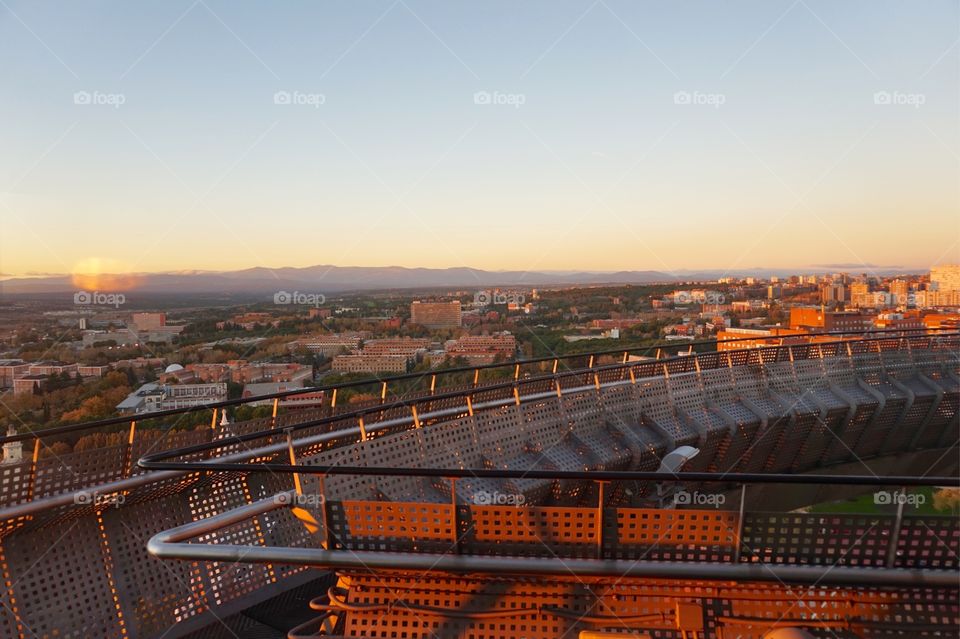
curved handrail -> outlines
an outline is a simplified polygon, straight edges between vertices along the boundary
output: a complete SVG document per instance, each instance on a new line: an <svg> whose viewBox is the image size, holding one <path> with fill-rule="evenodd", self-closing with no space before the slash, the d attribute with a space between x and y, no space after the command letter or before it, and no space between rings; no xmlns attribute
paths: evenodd
<svg viewBox="0 0 960 639"><path fill-rule="evenodd" d="M393 376L360 380L336 384L303 388L244 398L206 403L195 406L78 423L11 435L0 436L0 445L13 442L40 439L57 435L69 434L129 423L133 420L148 420L195 413L271 400L277 400L309 393L339 390L364 386L379 382L386 383L422 378L432 375L445 376L460 373L507 368L554 361L561 362L575 358L594 357L618 354L625 355L648 352L681 345L674 342L661 342L646 346L571 354L560 356L550 356L480 365L445 369L428 372L416 372ZM772 339L815 338L849 335L858 336L884 334L894 337L914 337L932 334L938 336L960 334L957 329L946 327L915 329L881 329L862 331L837 331L803 335L740 337L723 340L704 340L683 342L681 346L715 345L727 343L768 342ZM668 361L674 358L661 358L660 361ZM482 389L491 387L483 384ZM382 404L377 410L384 408Z"/></svg>

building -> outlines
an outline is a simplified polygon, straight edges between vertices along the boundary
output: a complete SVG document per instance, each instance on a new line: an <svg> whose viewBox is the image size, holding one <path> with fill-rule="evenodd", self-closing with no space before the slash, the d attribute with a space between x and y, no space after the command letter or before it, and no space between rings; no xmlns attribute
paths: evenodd
<svg viewBox="0 0 960 639"><path fill-rule="evenodd" d="M821 298L821 303L828 304L847 301L847 288L842 284L835 284L829 283L822 286L820 290Z"/></svg>
<svg viewBox="0 0 960 639"><path fill-rule="evenodd" d="M92 330L87 330L82 333L81 340L82 344L85 348L112 343L109 345L124 346L130 346L139 344L141 337L128 329L118 331Z"/></svg>
<svg viewBox="0 0 960 639"><path fill-rule="evenodd" d="M878 315L874 321L875 327L879 329L902 330L923 329L926 325L919 311L909 311L901 313L886 313Z"/></svg>
<svg viewBox="0 0 960 639"><path fill-rule="evenodd" d="M819 307L795 307L790 309L790 327L794 329L802 329L809 332L826 332L870 330L873 326L873 316L859 311L827 311Z"/></svg>
<svg viewBox="0 0 960 639"><path fill-rule="evenodd" d="M515 356L517 346L515 337L507 331L487 336L463 336L456 340L451 340L447 342L445 350L448 357L463 357L472 365L479 365L493 363L497 358L508 359Z"/></svg>
<svg viewBox="0 0 960 639"><path fill-rule="evenodd" d="M48 362L38 362L30 364L29 369L29 375L36 375L45 376L54 375L67 375L71 377L78 377L78 364L68 364L61 362Z"/></svg>
<svg viewBox="0 0 960 639"><path fill-rule="evenodd" d="M960 313L928 313L923 316L924 325L928 328L933 329L956 329L960 328Z"/></svg>
<svg viewBox="0 0 960 639"><path fill-rule="evenodd" d="M367 340L363 342L362 353L366 355L399 355L411 358L417 357L430 348L431 340L427 338L415 338L405 337L403 338L391 338Z"/></svg>
<svg viewBox="0 0 960 639"><path fill-rule="evenodd" d="M459 300L448 302L430 302L414 301L411 305L411 323L418 324L430 329L457 328L462 325L462 317L461 304Z"/></svg>
<svg viewBox="0 0 960 639"><path fill-rule="evenodd" d="M717 333L717 351L728 351L774 345L806 342L809 334L804 330L779 327L770 327L766 328L724 328ZM765 337L770 339L755 339Z"/></svg>
<svg viewBox="0 0 960 639"><path fill-rule="evenodd" d="M140 313L133 313L131 322L135 329L142 332L154 330L166 326L166 317L165 313L159 312L156 313L146 312Z"/></svg>
<svg viewBox="0 0 960 639"><path fill-rule="evenodd" d="M361 336L357 334L329 334L302 338L289 343L287 347L293 350L304 348L314 353L329 357L359 349L361 341Z"/></svg>
<svg viewBox="0 0 960 639"><path fill-rule="evenodd" d="M244 330L254 330L257 326L278 327L281 320L273 318L272 314L265 312L248 312L234 316L230 320L219 322L216 324L218 330L223 330L231 326L241 328Z"/></svg>
<svg viewBox="0 0 960 639"><path fill-rule="evenodd" d="M77 370L79 375L82 377L97 378L101 378L113 369L113 367L109 365L80 365Z"/></svg>
<svg viewBox="0 0 960 639"><path fill-rule="evenodd" d="M930 274L930 279L931 289L940 292L960 292L960 265L940 265L931 267Z"/></svg>
<svg viewBox="0 0 960 639"><path fill-rule="evenodd" d="M396 355L370 355L359 353L358 354L342 355L337 356L333 359L332 370L339 373L363 373L367 374L384 373L407 373L410 358Z"/></svg>
<svg viewBox="0 0 960 639"><path fill-rule="evenodd" d="M865 282L855 282L850 285L849 290L851 306L858 308L867 307L874 307L876 303L876 299L871 293L869 284Z"/></svg>
<svg viewBox="0 0 960 639"><path fill-rule="evenodd" d="M120 360L114 362L114 368L119 369L128 368L138 370L162 368L165 362L162 358L150 358L138 357L136 358L132 358Z"/></svg>
<svg viewBox="0 0 960 639"><path fill-rule="evenodd" d="M122 414L139 414L172 409L189 408L227 400L227 388L225 383L201 384L169 384L147 383L131 393L115 407Z"/></svg>
<svg viewBox="0 0 960 639"><path fill-rule="evenodd" d="M245 385L242 392L242 398L246 399L252 397L274 394L302 389L304 387L288 382L264 382L262 383L250 383ZM278 406L286 408L314 408L322 406L325 398L325 391L309 391L278 399ZM275 403L271 399L248 403L252 406L271 406Z"/></svg>
<svg viewBox="0 0 960 639"><path fill-rule="evenodd" d="M15 395L32 394L43 391L49 379L47 375L33 374L29 374L13 380L13 390Z"/></svg>
<svg viewBox="0 0 960 639"><path fill-rule="evenodd" d="M12 388L14 380L29 374L29 364L20 359L0 359L0 388Z"/></svg>

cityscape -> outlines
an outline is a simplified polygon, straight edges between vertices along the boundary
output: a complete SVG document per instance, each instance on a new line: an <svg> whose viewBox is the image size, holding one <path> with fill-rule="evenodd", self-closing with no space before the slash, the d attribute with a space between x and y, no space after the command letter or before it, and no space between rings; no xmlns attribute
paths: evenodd
<svg viewBox="0 0 960 639"><path fill-rule="evenodd" d="M604 639L815 639L960 638L960 71L960 3L797 0L672 3L617 0L446 4L423 0L267 4L252 2L34 3L0 0L1 113L0 157L0 639Z"/></svg>

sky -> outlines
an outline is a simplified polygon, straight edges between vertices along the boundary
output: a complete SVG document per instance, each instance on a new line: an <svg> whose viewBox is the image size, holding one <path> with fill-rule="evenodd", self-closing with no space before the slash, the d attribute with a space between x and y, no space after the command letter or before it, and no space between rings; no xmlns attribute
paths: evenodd
<svg viewBox="0 0 960 639"><path fill-rule="evenodd" d="M4 276L50 273L210 270L311 265L473 267L495 270L653 270L778 268L845 263L921 270L935 263L960 262L960 13L957 2L770 0L747 2L496 1L464 2L406 0L291 2L178 1L128 2L0 0L0 272Z"/></svg>

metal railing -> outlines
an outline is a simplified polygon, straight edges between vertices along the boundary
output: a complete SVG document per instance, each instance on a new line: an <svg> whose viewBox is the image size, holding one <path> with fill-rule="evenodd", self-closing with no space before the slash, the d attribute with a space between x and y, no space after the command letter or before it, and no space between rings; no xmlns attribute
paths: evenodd
<svg viewBox="0 0 960 639"><path fill-rule="evenodd" d="M776 366L835 358L901 366L942 366L960 351L960 332L897 332L811 344L797 344L612 363L585 356L582 369L565 371L546 362L544 374L516 374L516 361L501 366L511 379L453 390L437 387L411 399L357 407L335 415L295 412L161 440L144 438L150 431L126 418L70 426L66 435L79 435L104 428L121 428L121 442L53 457L0 465L0 487L5 507L0 508L0 570L11 578L0 592L0 635L135 637L172 637L190 631L310 577L304 566L341 561L349 552L321 547L328 533L322 518L329 517L331 540L356 508L369 508L446 509L445 528L492 512L451 492L446 504L333 500L329 491L303 489L309 477L382 474L385 469L351 466L330 469L328 463L308 469L296 452L313 440L328 446L374 440L397 433L423 432L474 411L479 417L504 406L529 407L545 398L566 399L595 390L639 389L642 381L698 379L734 379L718 369L746 369L744 375L762 377ZM584 572L596 571L600 561L623 569L625 559L610 558L617 548L630 549L616 518L653 509L600 507L625 475L604 475L599 471L584 479L561 479L595 486L573 512L592 518L594 535L585 543L570 543ZM890 571L889 579L902 580L905 560L923 573L919 579L939 583L943 570L902 553L915 542L932 543L921 521L936 531L946 531L935 517L918 520L907 511L898 528L889 515L881 516L886 534L874 540L871 569ZM146 553L147 539L173 542L164 531L193 526L229 526L209 534L221 559L162 563ZM497 560L514 568L516 559L472 554L485 541L468 538L444 560L453 571L466 560ZM725 544L730 561L701 563L753 574L748 547ZM744 518L728 511L722 519L753 548L764 547L750 543L754 509L744 507ZM508 475L515 471L484 469L471 472L439 468L452 484L469 482L490 472ZM274 548L305 553L296 566L267 560ZM311 495L325 503L305 522L299 500ZM508 513L548 517L561 511L533 505ZM426 556L392 552L382 561L419 561ZM681 475L675 482L719 481L721 476ZM205 545L176 543L171 552L210 550ZM913 481L954 482L947 478L924 480L896 477L889 481L907 487ZM47 552L66 536L71 552ZM730 503L753 498L751 490L731 494ZM423 468L387 468L398 475L424 472ZM888 560L894 531L898 537L892 568ZM691 513L714 512L679 508L657 512ZM534 469L523 476L535 479L550 470ZM220 407L173 411L183 416ZM728 490L738 476L727 474L721 477ZM704 544L696 543L683 551L696 555ZM804 580L822 567L811 565L801 576ZM153 445L172 449L158 455L149 450ZM740 474L738 479L751 485L756 476ZM25 437L53 439L46 431ZM776 570L787 576L793 568L785 564ZM357 538L366 548L376 540ZM841 566L858 572L868 566ZM841 571L853 580L867 577ZM142 469L132 462L143 456ZM234 400L231 405L257 400Z"/></svg>
<svg viewBox="0 0 960 639"><path fill-rule="evenodd" d="M666 356L667 350L699 347L715 347L722 344L751 342L762 346L753 348L776 348L785 344L802 345L797 341L806 340L815 345L828 338L848 336L852 339L860 341L866 336L878 336L875 340L884 340L960 334L953 328L927 328L923 329L881 329L865 331L838 331L804 335L776 337L741 337L724 340L701 340L681 343L666 342L640 347L608 350L560 356L551 356L473 366L457 367L346 382L338 384L314 386L262 395L208 403L185 408L171 409L71 424L9 435L0 436L0 444L48 439L55 436L93 432L116 426L124 426L136 431L138 421L153 420L212 412L211 424L215 424L221 409L272 401L273 418L277 417L281 409L280 400L305 394L321 392L329 393L330 403L326 408L337 409L337 395L345 390L375 386L380 386L380 404L387 404L390 385L410 380L430 382L422 393L414 393L411 397L423 397L436 394L443 378L466 373L473 373L472 388L486 388L491 384L481 383L481 373L489 371L510 371L514 380L519 381L525 368L551 363L551 374L562 373L561 364L568 373L581 368L594 369L597 361L605 357L620 356L625 364L630 356L648 356L652 353L656 361L672 361L688 355ZM586 359L587 366L571 367L566 363ZM752 349L738 349L730 352L746 352ZM770 345L770 341L779 341L778 345Z"/></svg>
<svg viewBox="0 0 960 639"><path fill-rule="evenodd" d="M597 504L575 508L512 504L460 503L453 489L451 504L326 500L321 481L318 494L306 494L299 488L157 534L149 542L148 551L161 558L302 565L339 570L405 570L513 575L517 574L689 579L691 561L696 562L697 579L816 584L959 587L960 522L956 516L914 515L905 513L905 505L914 503L910 487L960 487L959 477L885 477L838 475L804 476L777 474L705 473L514 471L483 469L435 469L336 467L321 468L294 464L271 464L256 468L272 472L323 475L417 476L455 481L468 478L578 480L596 485ZM790 513L752 512L745 507L751 486L785 485L887 487L896 514L861 512ZM717 484L736 495L737 510L675 506L668 508L615 508L604 503L604 488L621 481L649 481L676 489L695 484ZM231 526L259 518L263 528L277 523L279 510L289 511L320 538L310 548L222 543ZM818 553L826 547L853 553L834 563ZM636 521L662 521L667 524L653 532L633 530ZM495 539L479 533L488 519L501 522ZM932 543L943 547L933 558L927 551ZM230 469L250 472L251 466L229 465ZM198 543L200 538L218 538L212 543Z"/></svg>
<svg viewBox="0 0 960 639"><path fill-rule="evenodd" d="M341 437L354 437L362 441L404 429L417 428L438 421L490 409L565 395L585 389L637 384L638 380L747 365L761 367L771 363L823 358L889 350L936 349L960 353L960 331L932 335L886 336L803 344L794 344L676 356L650 361L638 361L592 366L587 369L555 372L545 375L514 379L473 389L449 391L380 405L363 407L335 415L282 426L271 424L267 428L245 434L225 436L217 440L145 455L137 462L141 468L155 470L237 470L233 464L199 459L213 456L218 449L242 446L251 453L246 457L281 452L287 445L277 442L278 434L289 439L295 434L307 430L316 431L308 437L296 442L296 447L326 442ZM252 450L248 444L262 439L263 446ZM194 457L188 461L175 461L184 456Z"/></svg>

